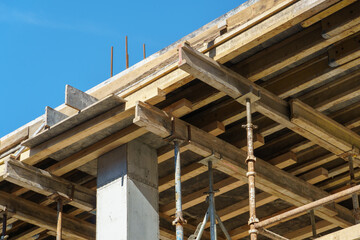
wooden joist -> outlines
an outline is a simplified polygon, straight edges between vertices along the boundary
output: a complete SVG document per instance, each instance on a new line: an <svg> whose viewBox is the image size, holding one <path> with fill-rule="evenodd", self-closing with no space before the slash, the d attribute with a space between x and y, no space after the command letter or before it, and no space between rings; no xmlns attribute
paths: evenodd
<svg viewBox="0 0 360 240"><path fill-rule="evenodd" d="M19 219L19 220L27 222L49 230L56 231L57 219L57 212L50 208L43 206L37 204L32 202L1 191L0 194L0 206L7 209L11 213L12 217ZM62 223L63 234L74 239L85 239L83 240L95 239L95 225L85 221L63 214L63 218Z"/></svg>
<svg viewBox="0 0 360 240"><path fill-rule="evenodd" d="M358 147L357 140L360 136L343 127L330 121L332 126L336 126L336 131L327 128L322 124L317 126L316 132L308 131L303 124L298 121L293 121L294 117L294 108L298 109L297 101L291 102L292 110L292 116L289 111L290 105L285 101L270 92L231 70L221 65L212 59L194 50L185 43L180 49L181 53L180 56L179 67L208 84L230 96L240 103L244 104L245 97L252 100L255 110L279 123L337 155L349 152L352 146ZM313 109L309 112L317 113L314 121L318 120L329 119L324 115ZM334 145L334 137L330 134L335 134L335 137L344 133L346 139L339 137L343 142L337 141L341 146ZM327 137L316 134L322 131L328 132Z"/></svg>
<svg viewBox="0 0 360 240"><path fill-rule="evenodd" d="M332 67L336 67L342 65L355 59L360 57L360 35L356 35L355 37L349 38L333 47L332 47L328 50L329 58L329 65Z"/></svg>
<svg viewBox="0 0 360 240"><path fill-rule="evenodd" d="M73 119L92 111L91 107L81 112L77 115L75 115L64 120L50 129L27 141L30 144L40 138L42 143L33 147L28 151L22 154L20 159L26 163L32 165L48 157L52 154L98 132L111 126L125 119L133 114L133 110L131 109L124 111L124 102L122 98L114 97L118 99L119 106L113 108L87 121L80 121L81 123L75 127L68 124ZM50 137L52 134L51 130L56 131L56 135L54 137ZM46 141L42 139L44 135L50 135L45 137ZM99 102L94 104L101 104L101 100ZM26 142L23 144L27 145Z"/></svg>
<svg viewBox="0 0 360 240"><path fill-rule="evenodd" d="M128 126L109 136L101 140L96 143L91 145L68 157L49 167L47 170L48 171L57 176L60 176L85 164L93 160L109 151L121 145L131 141L137 138L146 133L146 131L133 124Z"/></svg>
<svg viewBox="0 0 360 240"><path fill-rule="evenodd" d="M96 208L96 192L80 185L75 184L62 178L53 175L48 172L23 163L19 161L10 159L0 166L0 174L1 180L5 180L38 193L48 196L56 193L70 201L69 204L86 211L90 211Z"/></svg>
<svg viewBox="0 0 360 240"><path fill-rule="evenodd" d="M21 142L29 137L29 127L25 127L11 135L7 136L7 138L3 139L1 139L0 144L0 153L2 153L12 148L21 143Z"/></svg>
<svg viewBox="0 0 360 240"><path fill-rule="evenodd" d="M212 155L214 152L221 155L222 160L217 163L214 168L238 179L246 182L246 170L247 168L245 163L246 153L230 144L223 141L218 138L207 133L178 119L172 119L164 112L154 107L139 102L136 107L134 123L161 137L166 138L170 136L174 136L188 141L191 150L205 157ZM257 188L283 199L297 206L301 206L314 200L328 196L328 193L300 179L295 177L260 159L257 159L256 169L257 177ZM352 225L353 221L353 217L349 210L337 205L336 209L322 208L316 213L321 217L338 225L344 227ZM338 215L334 217L334 210Z"/></svg>
<svg viewBox="0 0 360 240"><path fill-rule="evenodd" d="M337 147L341 152L334 152L339 155L343 153L349 153L355 151L354 154L360 147L360 136L354 132L330 118L323 114L317 111L311 107L305 104L299 100L296 99L290 102L291 110L291 122L292 122L306 130L315 134L321 138L327 140L331 144Z"/></svg>
<svg viewBox="0 0 360 240"><path fill-rule="evenodd" d="M336 12L328 17L328 18L322 20L323 34L322 34L325 39L328 39L334 37L342 32L355 26L359 24L360 19L360 15L359 11L356 10L360 8L360 2L357 1L349 5L342 10L343 11Z"/></svg>
<svg viewBox="0 0 360 240"><path fill-rule="evenodd" d="M288 233L283 236L286 237L290 239L299 240L305 239L313 236L312 230L312 226L310 225L304 227ZM320 221L315 224L317 232L320 233L327 231L336 227L336 225L330 222L323 220L321 221Z"/></svg>
<svg viewBox="0 0 360 240"><path fill-rule="evenodd" d="M359 239L360 233L360 226L358 223L357 225L344 229L338 231L333 233L328 234L322 237L315 239L322 240L335 240L339 239L344 240L350 240Z"/></svg>

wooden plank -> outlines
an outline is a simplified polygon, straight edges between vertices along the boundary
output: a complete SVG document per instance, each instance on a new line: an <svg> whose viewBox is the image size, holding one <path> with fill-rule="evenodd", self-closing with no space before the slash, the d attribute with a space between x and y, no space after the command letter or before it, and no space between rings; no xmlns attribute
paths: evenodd
<svg viewBox="0 0 360 240"><path fill-rule="evenodd" d="M124 128L110 136L103 139L94 144L89 146L70 156L49 167L47 170L48 171L57 176L60 176L85 164L97 158L107 152L121 145L131 141L141 136L147 132L133 124Z"/></svg>
<svg viewBox="0 0 360 240"><path fill-rule="evenodd" d="M339 2L330 7L307 19L301 23L301 26L305 28L310 26L319 21L327 17L345 7L357 1L358 0L343 0Z"/></svg>
<svg viewBox="0 0 360 240"><path fill-rule="evenodd" d="M295 153L290 151L284 154L278 156L274 158L267 162L278 167L281 169L283 169L296 163L297 163L297 158Z"/></svg>
<svg viewBox="0 0 360 240"><path fill-rule="evenodd" d="M360 15L359 11L357 11L360 7L360 2L357 1L349 5L342 10L343 11L336 12L328 17L328 18L322 20L323 33L322 36L326 39L332 38L333 37L350 28L354 27L359 24L360 20Z"/></svg>
<svg viewBox="0 0 360 240"><path fill-rule="evenodd" d="M60 122L55 125L50 129L46 130L35 136L23 142L22 145L26 146L30 148L34 147L50 139L55 137L64 132L72 128L98 116L98 115L103 114L108 111L116 107L120 110L124 110L124 105L125 101L121 98L116 96L109 96L84 109L79 113L72 116Z"/></svg>
<svg viewBox="0 0 360 240"><path fill-rule="evenodd" d="M26 200L4 192L0 192L0 206L8 209L11 213L13 217L18 219L38 226L49 230L56 231L57 216L57 212L50 208L43 206L37 204L30 201ZM79 238L84 240L95 239L95 225L85 221L63 214L62 226L64 235L75 238L75 239Z"/></svg>
<svg viewBox="0 0 360 240"><path fill-rule="evenodd" d="M45 109L45 127L49 128L67 118L68 116L51 108L52 107L47 106Z"/></svg>
<svg viewBox="0 0 360 240"><path fill-rule="evenodd" d="M254 109L266 116L281 124L308 139L330 151L337 155L341 154L350 150L350 149L343 148L346 144L348 148L349 143L345 143L341 146L335 145L333 143L333 138L328 138L317 134L322 129L315 129L318 131L310 131L302 125L290 120L289 106L288 103L268 91L229 69L221 65L212 59L194 50L185 44L181 49L179 67L184 70L217 89L225 93L243 104L244 99L243 95L249 93L248 96L252 96L256 95L260 96L257 92L261 92L261 97L261 98L253 103ZM344 132L351 131L345 128L344 127ZM339 132L336 134L340 134L343 132Z"/></svg>
<svg viewBox="0 0 360 240"><path fill-rule="evenodd" d="M4 164L0 166L0 175L1 179L15 184L46 196L49 196L57 192L59 195L71 200L69 204L87 211L91 211L96 208L96 192L80 185L75 184L62 178L53 175L48 172L20 162L20 161L8 159Z"/></svg>
<svg viewBox="0 0 360 240"><path fill-rule="evenodd" d="M208 170L207 166L205 166L196 162L191 164L187 166L182 169L182 180L183 182L189 179L199 175L207 171ZM170 175L163 177L159 179L159 192L162 192L174 186L175 185L174 178L174 174L170 174ZM254 149L258 148L264 145L264 139L261 135L257 134L255 134L254 141ZM239 141L235 143L235 147L236 146L243 150L247 150L247 142L245 141ZM173 157L173 148L171 145L171 150L167 149L169 154L162 154L161 157L168 156ZM185 146L181 148L181 152L184 151L189 150L189 145L185 145Z"/></svg>
<svg viewBox="0 0 360 240"><path fill-rule="evenodd" d="M171 114L176 117L179 117L183 116L192 111L192 103L188 100L186 99L182 99L170 105L163 109L165 111Z"/></svg>
<svg viewBox="0 0 360 240"><path fill-rule="evenodd" d="M343 152L347 152L353 150L353 147L360 148L360 136L351 130L340 124L323 114L317 111L299 100L295 99L290 102L292 114L291 121L298 125L302 127L306 130L316 134L322 138L327 140L331 144L340 148Z"/></svg>
<svg viewBox="0 0 360 240"><path fill-rule="evenodd" d="M83 110L84 109L97 102L99 100L98 99L84 92L69 85L66 85L65 90L65 104L79 111Z"/></svg>
<svg viewBox="0 0 360 240"><path fill-rule="evenodd" d="M213 122L203 127L202 129L207 132L215 136L217 136L225 132L225 128L224 124L218 121L214 121L216 122Z"/></svg>
<svg viewBox="0 0 360 240"><path fill-rule="evenodd" d="M329 65L332 67L336 67L347 63L355 59L360 57L360 35L355 35L357 36L348 39L330 48L329 48L328 52L329 56Z"/></svg>
<svg viewBox="0 0 360 240"><path fill-rule="evenodd" d="M315 239L322 240L339 240L337 239L346 240L350 240L359 239L360 237L360 226L358 223L357 225L331 233L321 237Z"/></svg>
<svg viewBox="0 0 360 240"><path fill-rule="evenodd" d="M314 184L324 180L328 178L328 171L324 168L320 167L302 175L303 176L299 177L306 181L312 184Z"/></svg>
<svg viewBox="0 0 360 240"><path fill-rule="evenodd" d="M183 197L182 200L182 206L183 210L187 209L201 203L205 201L206 196L204 196L204 192L208 191L208 187L206 187ZM232 190L245 184L244 182L239 181L235 178L229 177L214 184L214 189L218 189L220 191L215 195L218 196ZM175 201L174 201L160 207L160 212L169 216L175 214Z"/></svg>
<svg viewBox="0 0 360 240"><path fill-rule="evenodd" d="M290 239L294 239L299 240L307 238L312 237L312 226L310 225L305 227L304 227L295 231L290 232L284 235L284 237L286 237ZM324 220L320 221L315 224L316 228L319 233L327 231L332 229L336 227L336 225Z"/></svg>
<svg viewBox="0 0 360 240"><path fill-rule="evenodd" d="M124 103L118 107L112 109L75 127L69 129L39 145L30 149L29 151L22 154L20 160L28 164L33 165L38 162L48 157L48 156L85 138L117 123L125 119L133 114L133 109L130 109L124 112Z"/></svg>
<svg viewBox="0 0 360 240"><path fill-rule="evenodd" d="M178 119L171 120L165 113L151 106L139 102L136 108L136 115L134 119L134 123L144 127L148 130L165 138L170 136L173 133L185 140L188 140L193 151L205 157L209 156L215 152L222 156L222 160L213 167L221 171L242 181L246 181L246 174L247 168L245 163L246 153L230 144L223 141L218 138L207 133ZM328 193L300 179L295 177L260 159L257 159L256 169L257 177L257 188L283 199L297 206L302 205L329 195ZM323 218L344 227L352 224L353 218L349 210L337 205L336 209L338 216L333 216L334 210L330 210L326 207L319 210L317 214ZM172 126L171 121L175 126L175 132L171 132Z"/></svg>
<svg viewBox="0 0 360 240"><path fill-rule="evenodd" d="M245 24L241 24L236 26L234 30L225 35L216 38L212 47L217 47L212 52L219 56L215 58L224 62L229 60L230 55L236 55L252 47L254 43L258 44L276 35L280 29L283 31L289 28L294 24L303 20L337 2L334 0L329 1L325 0L315 2L307 0L303 0L284 12L279 13L271 19L266 19L286 7L295 1L281 1L283 2L274 1L274 4L264 8L263 6L259 7L257 14L252 14L250 18L245 21ZM156 85L161 87L168 92L187 81L191 81L188 74L181 74L184 72L176 70L176 64L168 64L175 60L171 60L176 54L176 49L170 48L170 50L165 52L164 54L160 53L144 62L133 69L117 76L110 82L91 91L91 95L99 99L106 97L107 95L115 92L132 84L132 87L124 89L120 94L123 97L129 96L138 90L145 87L151 87L151 83L157 82ZM198 40L197 45L204 46L204 39L208 39L211 31L208 31L202 31L203 37L198 37L197 33L194 38L189 40L193 45ZM246 31L242 34L238 34L250 28L254 28L251 32L260 33L266 33L266 38L257 34L251 34ZM73 109L63 107L60 111L65 113L69 112L74 113ZM261 20L261 24L255 28L253 26L260 22ZM143 92L136 93L139 97ZM273 20L275 18L281 19L279 21ZM219 35L216 28L215 34ZM236 15L242 16L241 12ZM208 48L209 47L204 47L204 51ZM276 27L277 31L273 31ZM172 77L168 76L171 73ZM240 22L234 21L238 24ZM142 81L138 80L145 79Z"/></svg>
<svg viewBox="0 0 360 240"><path fill-rule="evenodd" d="M29 137L29 127L26 127L22 129L13 134L1 139L0 144L0 153L2 153L12 148L21 143L21 142Z"/></svg>

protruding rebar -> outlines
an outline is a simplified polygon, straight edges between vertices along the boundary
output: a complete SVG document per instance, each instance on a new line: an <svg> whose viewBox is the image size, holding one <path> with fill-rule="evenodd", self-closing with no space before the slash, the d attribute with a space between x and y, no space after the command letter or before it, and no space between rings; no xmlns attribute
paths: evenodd
<svg viewBox="0 0 360 240"><path fill-rule="evenodd" d="M352 195L353 213L354 214L355 222L356 224L360 223L360 219L359 202L358 195L359 194L355 193L353 194ZM348 158L349 165L350 179L350 186L352 186L352 187L356 185L355 178L353 162L353 159L351 155L349 155Z"/></svg>
<svg viewBox="0 0 360 240"><path fill-rule="evenodd" d="M113 74L113 46L111 46L111 66L110 75L112 78Z"/></svg>
<svg viewBox="0 0 360 240"><path fill-rule="evenodd" d="M255 226L259 221L256 216L256 211L255 188L255 163L256 159L254 155L253 138L253 129L254 127L252 123L251 108L251 103L249 97L246 101L247 124L243 126L247 129L247 155L246 162L248 166L248 171L247 173L249 189L249 219L248 223L250 227L249 233L251 240L257 240L257 236L258 232Z"/></svg>
<svg viewBox="0 0 360 240"><path fill-rule="evenodd" d="M181 185L181 166L180 155L179 142L178 140L174 140L174 145L175 165L175 188L176 208L175 219L172 224L176 226L176 240L183 240L184 233L183 232L183 225L185 222L184 218L183 220L182 206Z"/></svg>
<svg viewBox="0 0 360 240"><path fill-rule="evenodd" d="M145 44L143 44L143 59L147 58L146 57L146 53Z"/></svg>
<svg viewBox="0 0 360 240"><path fill-rule="evenodd" d="M57 229L56 240L62 240L62 221L63 205L63 201L60 196L59 198L58 196L57 203Z"/></svg>
<svg viewBox="0 0 360 240"><path fill-rule="evenodd" d="M125 44L126 58L126 68L129 68L129 62L128 47L128 38L126 35L125 40Z"/></svg>

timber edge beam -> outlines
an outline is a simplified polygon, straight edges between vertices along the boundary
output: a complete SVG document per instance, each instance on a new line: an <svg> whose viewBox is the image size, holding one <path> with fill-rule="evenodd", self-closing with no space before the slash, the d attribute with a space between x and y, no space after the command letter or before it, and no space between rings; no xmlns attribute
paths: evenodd
<svg viewBox="0 0 360 240"><path fill-rule="evenodd" d="M333 153L341 157L347 157L347 155L356 153L360 145L360 136L321 113L310 107L302 104L300 100L295 100L288 102L282 99L266 89L259 86L248 79L228 68L220 64L211 58L195 50L185 43L179 47L179 68L185 71L209 85L233 98L242 104L245 99L248 98L253 101L248 95L258 97L253 104L254 110L277 122Z"/></svg>
<svg viewBox="0 0 360 240"><path fill-rule="evenodd" d="M48 172L26 164L16 160L8 159L0 167L0 180L5 180L38 193L49 196L55 193L64 198L69 200L69 204L85 211L91 211L96 208L96 192L92 190L77 184L75 184L60 177L54 175Z"/></svg>
<svg viewBox="0 0 360 240"><path fill-rule="evenodd" d="M221 155L222 160L217 163L214 168L238 179L246 182L246 152L214 136L179 119L171 117L166 113L150 105L140 102L136 104L134 123L163 138L166 138L174 134L188 142L188 149L204 157L207 157L215 153ZM257 163L255 169L257 173L257 188L276 196L296 206L300 206L325 197L330 195L322 190L268 163L261 159L257 159ZM334 207L326 207L319 209L316 213L318 216L336 224L341 227L347 227L353 225L354 221L351 211L335 203Z"/></svg>

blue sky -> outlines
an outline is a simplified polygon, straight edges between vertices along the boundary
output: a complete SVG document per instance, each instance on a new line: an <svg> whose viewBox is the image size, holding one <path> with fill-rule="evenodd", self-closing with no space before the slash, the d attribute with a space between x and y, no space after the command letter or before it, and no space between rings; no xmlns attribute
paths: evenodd
<svg viewBox="0 0 360 240"><path fill-rule="evenodd" d="M0 138L44 113L45 106L56 107L64 102L64 96L65 84L69 84L81 90L85 91L107 79L110 73L110 47L114 45L114 74L121 72L125 67L124 44L125 34L129 39L130 66L142 60L142 44L146 43L147 55L151 55L243 3L245 1L223 0L142 1L115 1L65 0L61 1L43 0L0 0L0 106L1 110L0 125Z"/></svg>

